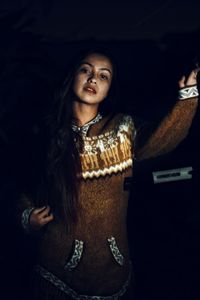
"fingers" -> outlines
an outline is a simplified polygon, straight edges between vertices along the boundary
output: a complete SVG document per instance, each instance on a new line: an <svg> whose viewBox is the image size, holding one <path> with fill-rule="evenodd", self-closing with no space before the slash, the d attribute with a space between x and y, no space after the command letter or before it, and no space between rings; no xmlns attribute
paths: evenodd
<svg viewBox="0 0 200 300"><path fill-rule="evenodd" d="M44 218L48 216L50 211L50 207L48 205L46 208L38 212L38 214L40 218Z"/></svg>
<svg viewBox="0 0 200 300"><path fill-rule="evenodd" d="M31 227L33 230L37 230L39 229L54 219L54 217L52 213L50 215L50 207L48 206L43 206L45 207L35 208L33 211L30 216L29 223Z"/></svg>
<svg viewBox="0 0 200 300"><path fill-rule="evenodd" d="M40 224L41 226L45 225L54 219L54 218L53 214L51 214L47 216L40 219Z"/></svg>
<svg viewBox="0 0 200 300"><path fill-rule="evenodd" d="M193 70L192 71L189 76L188 79L190 78L191 79L196 81L197 80L197 76L200 69L200 68L197 68Z"/></svg>
<svg viewBox="0 0 200 300"><path fill-rule="evenodd" d="M186 78L184 75L179 81L179 88L183 88L188 86L195 85L197 84L197 80L198 72L200 71L200 67L195 68L197 69L192 70L188 77Z"/></svg>
<svg viewBox="0 0 200 300"><path fill-rule="evenodd" d="M45 207L36 208L34 209L33 214L38 215L38 216L43 218L44 217L48 215L50 211L50 207L48 206L43 206Z"/></svg>
<svg viewBox="0 0 200 300"><path fill-rule="evenodd" d="M181 76L183 77L179 80L179 88L181 88L185 87L185 80L186 80L185 76Z"/></svg>
<svg viewBox="0 0 200 300"><path fill-rule="evenodd" d="M36 214L44 210L47 206L42 206L44 207L36 208L34 210L35 215Z"/></svg>

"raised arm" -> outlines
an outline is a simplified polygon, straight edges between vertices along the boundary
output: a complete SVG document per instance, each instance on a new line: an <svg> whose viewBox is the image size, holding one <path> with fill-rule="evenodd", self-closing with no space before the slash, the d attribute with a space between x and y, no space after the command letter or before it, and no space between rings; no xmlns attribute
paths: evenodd
<svg viewBox="0 0 200 300"><path fill-rule="evenodd" d="M188 77L183 76L179 82L179 88L180 88L178 100L172 109L168 114L161 122L157 128L151 135L146 142L141 148L140 143L140 138L142 138L142 130L140 131L136 140L136 159L141 160L155 157L166 153L172 150L186 137L188 133L197 108L198 102L197 79L199 68L192 71Z"/></svg>

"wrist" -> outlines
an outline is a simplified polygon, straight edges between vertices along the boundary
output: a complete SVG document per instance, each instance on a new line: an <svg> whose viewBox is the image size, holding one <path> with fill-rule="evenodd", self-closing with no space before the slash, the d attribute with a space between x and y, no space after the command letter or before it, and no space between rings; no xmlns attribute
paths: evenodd
<svg viewBox="0 0 200 300"><path fill-rule="evenodd" d="M22 214L21 220L21 224L23 228L26 233L30 233L30 224L29 219L30 221L30 216L32 212L35 208L36 207L31 207L26 209L25 209Z"/></svg>
<svg viewBox="0 0 200 300"><path fill-rule="evenodd" d="M199 95L196 83L195 85L186 86L180 89L179 90L178 95L178 99L181 100L189 99L198 97Z"/></svg>

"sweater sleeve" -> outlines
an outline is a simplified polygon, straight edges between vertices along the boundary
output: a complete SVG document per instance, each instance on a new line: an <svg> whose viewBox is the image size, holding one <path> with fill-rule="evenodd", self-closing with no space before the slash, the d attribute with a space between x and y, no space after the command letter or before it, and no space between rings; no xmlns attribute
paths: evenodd
<svg viewBox="0 0 200 300"><path fill-rule="evenodd" d="M27 233L29 233L29 219L30 215L34 209L34 207L33 203L29 197L25 194L24 193L20 195L17 207L17 224Z"/></svg>
<svg viewBox="0 0 200 300"><path fill-rule="evenodd" d="M193 99L178 100L172 109L167 115L161 122L157 128L150 136L145 143L141 147L141 139L143 135L143 131L142 128L138 134L136 142L136 160L142 160L155 157L169 152L175 148L187 135L191 126L195 113L197 109L198 102L198 98L191 98Z"/></svg>

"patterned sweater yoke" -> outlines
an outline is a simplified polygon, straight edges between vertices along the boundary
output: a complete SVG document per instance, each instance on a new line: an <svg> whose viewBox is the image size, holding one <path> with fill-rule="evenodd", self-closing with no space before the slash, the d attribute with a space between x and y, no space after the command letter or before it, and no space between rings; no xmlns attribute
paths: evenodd
<svg viewBox="0 0 200 300"><path fill-rule="evenodd" d="M84 179L96 177L97 178L101 176L110 175L114 173L116 174L132 166L133 160L133 142L135 135L135 130L132 118L126 115L118 115L113 119L112 123L112 127L107 126L102 130L102 124L97 124L96 128L89 130L89 137L85 134L82 136L83 140L83 148L80 154L82 167L82 176ZM104 125L106 120L103 120Z"/></svg>

